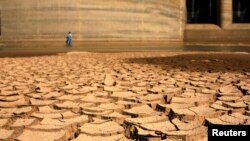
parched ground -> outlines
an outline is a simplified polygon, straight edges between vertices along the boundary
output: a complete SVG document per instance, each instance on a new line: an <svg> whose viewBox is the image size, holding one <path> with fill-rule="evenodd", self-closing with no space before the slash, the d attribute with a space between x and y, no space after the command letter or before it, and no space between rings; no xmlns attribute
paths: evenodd
<svg viewBox="0 0 250 141"><path fill-rule="evenodd" d="M244 124L250 124L250 55L246 53L175 53L168 52L125 53L73 53L45 56L0 58L0 140L41 141L64 141L68 140L79 141L117 141L153 139L158 140L175 141L184 140L188 141L207 140L207 126L211 124L235 125Z"/></svg>

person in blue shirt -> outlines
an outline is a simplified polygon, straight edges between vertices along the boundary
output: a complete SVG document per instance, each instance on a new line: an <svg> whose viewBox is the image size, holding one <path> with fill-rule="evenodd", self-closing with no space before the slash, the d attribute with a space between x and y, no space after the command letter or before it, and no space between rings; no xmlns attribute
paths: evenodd
<svg viewBox="0 0 250 141"><path fill-rule="evenodd" d="M68 32L66 39L67 38L66 42L67 46L68 47L72 47L73 39L72 41L73 37L71 32Z"/></svg>

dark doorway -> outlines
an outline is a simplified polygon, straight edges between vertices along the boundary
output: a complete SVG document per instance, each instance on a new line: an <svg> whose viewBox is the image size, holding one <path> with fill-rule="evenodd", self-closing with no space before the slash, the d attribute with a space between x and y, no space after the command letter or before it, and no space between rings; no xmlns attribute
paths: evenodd
<svg viewBox="0 0 250 141"><path fill-rule="evenodd" d="M218 12L219 10L218 5L218 1L216 0L187 0L186 4L187 10L187 23L193 24L200 23L206 23L217 24L218 22Z"/></svg>
<svg viewBox="0 0 250 141"><path fill-rule="evenodd" d="M233 23L250 23L250 0L233 0Z"/></svg>

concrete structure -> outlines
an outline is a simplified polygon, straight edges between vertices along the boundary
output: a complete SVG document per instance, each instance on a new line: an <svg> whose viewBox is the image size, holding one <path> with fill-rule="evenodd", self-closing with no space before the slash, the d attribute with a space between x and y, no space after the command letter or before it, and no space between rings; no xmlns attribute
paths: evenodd
<svg viewBox="0 0 250 141"><path fill-rule="evenodd" d="M227 41L236 42L249 42L250 40L250 23L233 23L233 0L217 0L218 2L218 20L217 24L186 24L185 28L184 39L186 41L191 41L195 42L199 41L216 42L214 41L225 42L229 42Z"/></svg>
<svg viewBox="0 0 250 141"><path fill-rule="evenodd" d="M154 40L199 42L202 41L234 41L241 42L250 41L250 24L232 24L232 0L218 0L219 14L218 24L187 24L186 0L101 0L94 0L92 1L86 0L6 0L0 0L0 9L1 13L0 18L0 40L41 40L45 39L58 40L64 40L68 30L74 33L74 39L79 40Z"/></svg>

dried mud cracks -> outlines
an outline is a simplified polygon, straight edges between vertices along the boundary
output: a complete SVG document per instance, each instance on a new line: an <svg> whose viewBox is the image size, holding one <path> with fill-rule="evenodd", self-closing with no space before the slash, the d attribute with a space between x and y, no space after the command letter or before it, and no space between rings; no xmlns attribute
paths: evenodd
<svg viewBox="0 0 250 141"><path fill-rule="evenodd" d="M0 58L0 65L1 69L0 76L0 140L37 141L64 141L68 140L77 141L113 141L142 140L162 140L171 141L184 140L188 141L207 140L207 125L212 124L250 124L250 74L233 72L232 73L210 72L188 72L175 68L167 70L162 66L151 64L135 63L126 59L128 58L148 56L143 54L104 54L84 53L78 54L71 53L62 55L35 57L11 58Z"/></svg>

